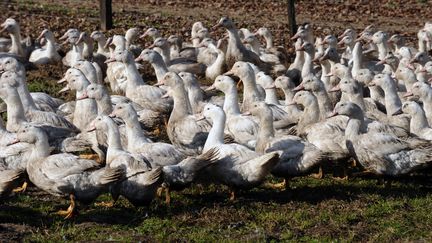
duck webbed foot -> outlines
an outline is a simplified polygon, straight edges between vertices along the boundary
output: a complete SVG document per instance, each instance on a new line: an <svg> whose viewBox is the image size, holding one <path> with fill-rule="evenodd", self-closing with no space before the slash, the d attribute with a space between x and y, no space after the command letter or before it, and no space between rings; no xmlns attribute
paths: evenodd
<svg viewBox="0 0 432 243"><path fill-rule="evenodd" d="M324 175L322 167L320 165L318 172L319 173L314 173L310 175L312 178L319 179L323 179L324 177Z"/></svg>
<svg viewBox="0 0 432 243"><path fill-rule="evenodd" d="M234 201L236 198L236 193L237 195L236 190L230 190L230 195L229 199L230 201Z"/></svg>
<svg viewBox="0 0 432 243"><path fill-rule="evenodd" d="M70 205L67 210L60 210L55 214L62 216L64 216L65 219L69 219L73 217L78 213L76 208L75 197L73 194L70 194Z"/></svg>
<svg viewBox="0 0 432 243"><path fill-rule="evenodd" d="M280 190L285 190L287 187L287 179L283 179L283 181L279 183L273 183L267 182L263 184L263 186L264 188Z"/></svg>
<svg viewBox="0 0 432 243"><path fill-rule="evenodd" d="M114 207L114 206L116 202L117 201L112 201L108 202L102 202L94 203L95 206L98 207L110 208Z"/></svg>
<svg viewBox="0 0 432 243"><path fill-rule="evenodd" d="M18 193L27 191L26 190L28 185L29 184L25 181L22 186L17 188L13 189L13 192Z"/></svg>
<svg viewBox="0 0 432 243"><path fill-rule="evenodd" d="M165 187L164 189L165 193L165 203L168 205L170 205L171 199L170 191L169 187Z"/></svg>
<svg viewBox="0 0 432 243"><path fill-rule="evenodd" d="M78 156L82 159L93 160L94 160L98 162L100 162L101 161L98 155L96 154L82 154Z"/></svg>

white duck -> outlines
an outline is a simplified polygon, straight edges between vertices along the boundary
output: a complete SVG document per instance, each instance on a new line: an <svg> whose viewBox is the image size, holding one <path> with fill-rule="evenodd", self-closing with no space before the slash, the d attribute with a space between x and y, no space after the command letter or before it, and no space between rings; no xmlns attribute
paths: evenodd
<svg viewBox="0 0 432 243"><path fill-rule="evenodd" d="M167 130L168 136L173 145L179 148L183 152L189 155L192 155L200 153L210 130L210 124L205 120L197 122L192 114L192 111L182 79L174 72L168 72L162 80L161 84L169 86L169 94L172 95L174 102L174 106L167 124Z"/></svg>
<svg viewBox="0 0 432 243"><path fill-rule="evenodd" d="M224 144L223 134L226 117L224 111L218 106L212 104L208 104L204 107L203 114L203 118L211 119L213 125L210 131L203 150L205 152L211 149L217 148L219 152L217 158L219 161L206 169L206 181L218 182L227 185L231 188L231 200L235 199L235 191L241 189L249 189L262 183L262 182L276 164L280 155L276 152L267 153L261 156L255 152L242 145L233 143L229 144Z"/></svg>
<svg viewBox="0 0 432 243"><path fill-rule="evenodd" d="M179 163L183 158L184 160L184 155L172 145L170 144L159 142L153 142L147 137L145 135L139 123L137 114L132 105L127 103L118 104L113 111L110 116L115 117L121 118L125 123L126 128L126 132L128 140L127 151L132 152L130 153L140 154L147 158L153 167L171 165Z"/></svg>
<svg viewBox="0 0 432 243"><path fill-rule="evenodd" d="M50 155L47 136L42 130L27 124L18 130L16 142L25 142L32 145L31 155L28 158L29 161L26 168L30 181L39 188L55 196L66 197L70 197L70 207L65 211L59 211L59 214L63 215L67 218L73 217L76 212L76 205L75 200L88 204L95 200L100 194L107 190L109 185L118 181L123 177L124 173L122 169L118 168L100 168L100 165L96 161L81 159L77 156L66 153Z"/></svg>
<svg viewBox="0 0 432 243"><path fill-rule="evenodd" d="M410 121L410 133L414 134L420 138L432 141L432 129L429 125L425 115L425 113L421 106L417 103L413 101L408 101L403 104L402 109L404 113L409 114L411 118Z"/></svg>
<svg viewBox="0 0 432 243"><path fill-rule="evenodd" d="M366 127L363 114L361 108L354 104L349 102L341 102L336 105L333 115L343 115L349 117L349 121L345 131L345 135L347 142L347 146L351 154L366 170L379 175L395 176L409 173L417 169L427 166L432 160L432 148L429 141L413 138L409 138L406 140L402 140L392 135L384 133L366 132Z"/></svg>
<svg viewBox="0 0 432 243"><path fill-rule="evenodd" d="M217 89L223 92L225 96L225 99L223 109L226 115L226 121L225 130L228 134L232 136L236 142L245 146L252 149L255 148L256 142L256 137L258 133L258 126L257 122L249 116L245 116L240 113L240 108L238 102L238 94L236 86L233 80L228 76L222 76L217 77L214 82L213 85L206 89L207 90Z"/></svg>
<svg viewBox="0 0 432 243"><path fill-rule="evenodd" d="M115 203L120 195L122 195L135 206L148 206L156 195L156 191L162 180L161 167L152 168L152 167L145 158L140 155L127 152L122 148L119 131L117 126L113 120L107 116L97 116L89 128L89 132L94 129L107 131L108 135L107 168L116 169L120 169L125 172L126 179L125 179L109 188Z"/></svg>
<svg viewBox="0 0 432 243"><path fill-rule="evenodd" d="M53 33L50 30L46 29L42 31L42 32L36 40L36 41L42 39L40 38L45 38L45 39L47 43L44 48L40 48L35 50L30 54L29 61L30 62L37 65L40 65L59 62L61 60L61 56L58 53L55 46L55 41Z"/></svg>

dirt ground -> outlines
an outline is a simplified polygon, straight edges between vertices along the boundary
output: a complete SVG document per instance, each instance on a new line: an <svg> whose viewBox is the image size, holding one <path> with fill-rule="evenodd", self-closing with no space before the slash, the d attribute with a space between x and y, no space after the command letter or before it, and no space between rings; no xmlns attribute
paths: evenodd
<svg viewBox="0 0 432 243"><path fill-rule="evenodd" d="M66 200L53 197L34 188L0 203L0 241L146 241L202 241L329 241L333 240L352 241L432 241L432 184L430 179L395 182L389 189L375 180L354 179L347 181L336 181L328 174L325 179L298 178L292 181L288 190L282 192L261 188L242 193L236 201L230 203L227 199L228 190L223 187L202 188L195 186L183 192L174 193L172 206L167 206L160 200L156 200L150 208L134 208L123 199L113 208L102 208L91 205L81 209L81 214L73 220L64 220L52 213L67 206ZM127 28L138 26L142 28L155 27L162 31L163 35L180 34L188 41L192 24L196 21L201 21L210 28L224 15L233 18L239 28L244 27L255 30L262 26L270 28L277 44L293 50L287 26L286 1L280 0L251 1L247 0L190 0L186 1L174 0L113 0L115 28L106 34L124 33ZM317 35L332 33L338 35L349 27L360 31L370 23L383 30L404 35L411 43L415 44L416 34L426 20L432 20L431 2L419 0L333 1L296 1L297 23L311 22ZM70 27L90 32L99 28L97 1L73 0L19 0L3 5L0 21L12 16L20 22L23 37L37 37L43 28L50 28L58 38ZM52 66L42 70L34 70L28 73L29 86L32 91L43 91L54 95L61 87L54 82L61 78L66 68L59 66ZM222 30L211 33L215 37L223 36ZM151 45L149 41L140 40L142 46ZM110 196L104 195L99 201L108 201ZM155 76L146 69L144 75L150 77ZM71 95L61 97L71 99Z"/></svg>

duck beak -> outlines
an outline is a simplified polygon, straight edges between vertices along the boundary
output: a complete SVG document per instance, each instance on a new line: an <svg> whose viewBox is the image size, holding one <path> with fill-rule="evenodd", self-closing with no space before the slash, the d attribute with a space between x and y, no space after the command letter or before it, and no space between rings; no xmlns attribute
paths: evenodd
<svg viewBox="0 0 432 243"><path fill-rule="evenodd" d="M90 124L90 125L86 130L87 132L91 132L96 130L96 128L94 124Z"/></svg>
<svg viewBox="0 0 432 243"><path fill-rule="evenodd" d="M340 40L337 44L337 45L341 45L344 44L343 38L342 40Z"/></svg>
<svg viewBox="0 0 432 243"><path fill-rule="evenodd" d="M322 61L321 62L328 59L329 58L329 54L327 53L326 53L318 59L320 60L318 61Z"/></svg>
<svg viewBox="0 0 432 243"><path fill-rule="evenodd" d="M329 92L336 92L341 90L340 87L339 83L338 85L329 90Z"/></svg>
<svg viewBox="0 0 432 243"><path fill-rule="evenodd" d="M334 75L331 71L330 73L326 74L325 77L330 77Z"/></svg>
<svg viewBox="0 0 432 243"><path fill-rule="evenodd" d="M332 113L327 116L327 118L330 118L338 115L339 114L335 111L332 112Z"/></svg>
<svg viewBox="0 0 432 243"><path fill-rule="evenodd" d="M368 82L370 83L367 85L371 87L376 86L376 84L374 80L370 81L372 82Z"/></svg>
<svg viewBox="0 0 432 243"><path fill-rule="evenodd" d="M158 87L161 86L165 85L165 81L163 78L161 81L155 84L154 85Z"/></svg>
<svg viewBox="0 0 432 243"><path fill-rule="evenodd" d="M11 145L19 143L21 141L17 138L14 139L14 140L8 143L7 142L7 146L11 146Z"/></svg>
<svg viewBox="0 0 432 243"><path fill-rule="evenodd" d="M146 31L145 33L144 33L138 37L141 39L145 38L148 34L147 33Z"/></svg>
<svg viewBox="0 0 432 243"><path fill-rule="evenodd" d="M109 38L108 39L105 45L104 44L104 49L108 49L108 48L112 43L113 38L111 37Z"/></svg>
<svg viewBox="0 0 432 243"><path fill-rule="evenodd" d="M276 87L274 83L264 88L265 89L275 89Z"/></svg>
<svg viewBox="0 0 432 243"><path fill-rule="evenodd" d="M169 98L170 96L168 92L164 94L161 98Z"/></svg>
<svg viewBox="0 0 432 243"><path fill-rule="evenodd" d="M344 33L339 36L338 39L341 39L345 37L346 35L345 31Z"/></svg>
<svg viewBox="0 0 432 243"><path fill-rule="evenodd" d="M211 28L212 31L214 31L218 29L220 26L221 28L221 24L219 23L217 24L212 27Z"/></svg>
<svg viewBox="0 0 432 243"><path fill-rule="evenodd" d="M235 75L232 69L229 71L228 71L222 75L228 76L231 76Z"/></svg>
<svg viewBox="0 0 432 243"><path fill-rule="evenodd" d="M117 115L113 112L108 115L110 118L115 118L116 116Z"/></svg>
<svg viewBox="0 0 432 243"><path fill-rule="evenodd" d="M85 92L81 95L81 96L76 99L77 100L83 100L89 98L88 94Z"/></svg>
<svg viewBox="0 0 432 243"><path fill-rule="evenodd" d="M209 86L209 87L205 89L205 91L209 91L216 90L216 87L213 85Z"/></svg>
<svg viewBox="0 0 432 243"><path fill-rule="evenodd" d="M135 62L139 62L143 60L144 59L140 56L138 56L135 60Z"/></svg>
<svg viewBox="0 0 432 243"><path fill-rule="evenodd" d="M60 94L69 90L70 90L69 86L67 84L65 87L58 92Z"/></svg>
<svg viewBox="0 0 432 243"><path fill-rule="evenodd" d="M294 101L292 101L286 104L288 106L294 105L296 105L298 104Z"/></svg>
<svg viewBox="0 0 432 243"><path fill-rule="evenodd" d="M403 96L404 98L413 96L414 94L410 91L406 92Z"/></svg>
<svg viewBox="0 0 432 243"><path fill-rule="evenodd" d="M45 31L41 31L43 32L35 39L36 42L40 42L40 41L43 37L45 33Z"/></svg>
<svg viewBox="0 0 432 243"><path fill-rule="evenodd" d="M299 33L297 33L289 39L293 40L297 40L295 39L299 38Z"/></svg>
<svg viewBox="0 0 432 243"><path fill-rule="evenodd" d="M304 90L304 86L302 83L300 84L292 90L296 91L299 91Z"/></svg>
<svg viewBox="0 0 432 243"><path fill-rule="evenodd" d="M59 40L66 40L68 36L67 37L67 33L64 34L64 35L59 38Z"/></svg>
<svg viewBox="0 0 432 243"><path fill-rule="evenodd" d="M1 26L4 28L0 29L0 33L2 33L7 29L7 25L2 26L4 25Z"/></svg>
<svg viewBox="0 0 432 243"><path fill-rule="evenodd" d="M408 62L407 68L413 71L415 71L415 67L413 66L411 62L409 64Z"/></svg>
<svg viewBox="0 0 432 243"><path fill-rule="evenodd" d="M107 59L104 63L107 63L105 64L110 63L117 61L115 59L115 58L111 57Z"/></svg>
<svg viewBox="0 0 432 243"><path fill-rule="evenodd" d="M250 111L247 111L241 114L243 116L251 116L252 115Z"/></svg>
<svg viewBox="0 0 432 243"><path fill-rule="evenodd" d="M149 46L145 49L151 49L155 47L155 44L153 44Z"/></svg>
<svg viewBox="0 0 432 243"><path fill-rule="evenodd" d="M62 46L66 45L69 41L67 39L60 44Z"/></svg>
<svg viewBox="0 0 432 243"><path fill-rule="evenodd" d="M195 121L200 121L205 119L204 115L201 113L202 114L197 114L195 117Z"/></svg>
<svg viewBox="0 0 432 243"><path fill-rule="evenodd" d="M398 109L398 110L393 113L392 112L392 116L394 116L402 114L403 112L401 108Z"/></svg>
<svg viewBox="0 0 432 243"><path fill-rule="evenodd" d="M83 35L80 35L80 36L76 42L75 44L78 44L82 42L83 40Z"/></svg>
<svg viewBox="0 0 432 243"><path fill-rule="evenodd" d="M64 77L60 80L56 82L59 84L63 83L67 81L66 77Z"/></svg>
<svg viewBox="0 0 432 243"><path fill-rule="evenodd" d="M375 64L376 66L384 64L387 64L386 60L384 59L382 60L381 60Z"/></svg>

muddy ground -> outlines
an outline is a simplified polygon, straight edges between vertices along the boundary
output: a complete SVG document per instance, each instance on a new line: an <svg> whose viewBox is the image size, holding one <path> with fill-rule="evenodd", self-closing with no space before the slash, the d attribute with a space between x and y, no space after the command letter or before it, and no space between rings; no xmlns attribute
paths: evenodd
<svg viewBox="0 0 432 243"><path fill-rule="evenodd" d="M202 241L328 241L332 240L355 241L409 241L413 240L432 241L432 184L429 178L395 182L389 188L373 179L351 179L347 181L334 180L330 174L323 179L301 178L294 179L287 190L281 191L259 188L242 194L233 202L228 201L228 188L214 186L207 188L195 186L183 192L174 193L172 205L168 206L158 199L148 208L135 209L126 200L120 200L114 208L81 205L80 215L72 220L64 220L53 213L67 207L67 201L32 188L23 193L14 195L0 204L0 241L108 241ZM215 24L221 16L228 16L234 19L238 27L246 27L255 30L263 25L270 28L274 34L276 43L292 50L287 24L286 1L208 0L173 1L157 0L147 1L115 0L113 4L115 29L108 31L108 35L123 33L127 28L137 26L145 29L152 26L161 30L164 35L181 34L187 41L190 34L190 27L194 21L201 21L209 27ZM419 0L415 1L328 1L319 0L315 1L296 1L297 23L311 22L317 34L339 34L349 27L360 30L371 23L390 33L404 34L411 43L415 43L416 33L426 20L432 20L431 2ZM58 38L68 29L72 27L87 31L98 30L98 1L19 0L2 5L2 21L7 17L14 17L20 22L23 35L35 38L44 27L53 30ZM59 66L50 66L43 69L29 71L28 76L31 91L43 91L54 95L61 87L54 82L61 78L66 68ZM142 75L150 78L154 76L147 68ZM97 201L109 201L109 196L105 195ZM221 36L222 31L213 32L214 37ZM147 41L140 41L143 46L151 44ZM72 99L72 94L61 98Z"/></svg>

